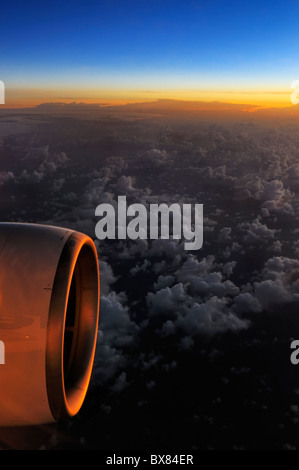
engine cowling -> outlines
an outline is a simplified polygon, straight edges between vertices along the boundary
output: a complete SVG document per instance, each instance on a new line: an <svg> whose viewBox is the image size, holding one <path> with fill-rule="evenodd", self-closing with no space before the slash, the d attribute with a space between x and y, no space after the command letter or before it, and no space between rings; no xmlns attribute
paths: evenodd
<svg viewBox="0 0 299 470"><path fill-rule="evenodd" d="M34 224L10 223L0 223L0 336L2 355L0 362L0 426L32 425L53 422L76 415L83 404L90 381L96 345L99 315L100 283L97 252L92 239L83 233L58 227Z"/></svg>

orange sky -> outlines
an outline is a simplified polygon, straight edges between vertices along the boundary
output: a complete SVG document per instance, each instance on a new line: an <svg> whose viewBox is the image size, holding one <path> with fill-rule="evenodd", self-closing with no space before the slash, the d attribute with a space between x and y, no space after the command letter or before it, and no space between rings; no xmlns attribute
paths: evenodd
<svg viewBox="0 0 299 470"><path fill-rule="evenodd" d="M227 103L244 104L262 107L283 107L292 106L290 97L293 90L291 88L286 90L259 90L255 89L245 90L228 89L224 90L204 89L206 90L170 89L139 90L133 89L125 89L67 88L57 87L52 89L36 88L27 88L6 88L5 99L5 105L1 105L2 108L11 108L30 107L47 102L63 102L67 103L74 102L112 104L123 104L133 102L141 102L152 101L160 99L173 99L187 101L203 101L207 102L216 101Z"/></svg>

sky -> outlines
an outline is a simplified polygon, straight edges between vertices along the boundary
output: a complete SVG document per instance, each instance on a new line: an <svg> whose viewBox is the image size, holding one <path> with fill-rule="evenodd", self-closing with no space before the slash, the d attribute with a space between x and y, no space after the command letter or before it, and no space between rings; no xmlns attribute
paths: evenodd
<svg viewBox="0 0 299 470"><path fill-rule="evenodd" d="M0 79L5 82L7 106L26 105L48 101L82 101L87 102L124 101L149 101L161 98L248 103L260 105L290 105L291 83L299 78L298 21L299 5L296 1L277 2L241 1L153 0L82 0L44 2L38 1L21 2L12 0L1 6L0 55Z"/></svg>

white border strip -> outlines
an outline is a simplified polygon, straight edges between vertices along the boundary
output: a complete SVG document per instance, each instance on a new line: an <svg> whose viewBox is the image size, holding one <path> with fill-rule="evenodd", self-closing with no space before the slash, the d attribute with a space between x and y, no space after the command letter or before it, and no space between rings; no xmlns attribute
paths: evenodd
<svg viewBox="0 0 299 470"><path fill-rule="evenodd" d="M5 87L4 82L0 80L0 104L5 104Z"/></svg>

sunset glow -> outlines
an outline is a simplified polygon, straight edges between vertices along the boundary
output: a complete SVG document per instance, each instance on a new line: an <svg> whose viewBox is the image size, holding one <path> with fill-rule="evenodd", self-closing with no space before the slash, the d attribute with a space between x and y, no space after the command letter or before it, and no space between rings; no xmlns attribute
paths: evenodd
<svg viewBox="0 0 299 470"><path fill-rule="evenodd" d="M4 81L6 88L6 107L30 107L46 102L77 102L111 104L124 104L130 102L144 102L162 99L209 102L214 101L264 107L290 107L291 82L299 78L296 43L297 28L296 13L299 7L295 2L289 10L282 5L254 2L242 5L235 1L225 4L221 1L215 3L190 1L184 6L177 0L154 1L150 2L130 0L126 2L116 1L86 2L83 8L81 2L73 2L71 14L66 3L54 2L49 5L31 1L26 5L16 0L7 6L0 34L1 43L6 45L1 50L0 79Z"/></svg>
<svg viewBox="0 0 299 470"><path fill-rule="evenodd" d="M205 89L201 90L191 89L161 89L151 90L117 89L101 89L100 87L91 89L70 88L38 89L27 88L19 89L6 89L6 102L4 107L10 108L35 106L45 102L62 102L69 103L73 102L96 103L103 105L120 105L128 103L153 101L161 99L169 99L186 101L215 102L230 103L263 107L283 107L292 106L290 99L292 89L286 90L274 91L260 90L223 90Z"/></svg>

